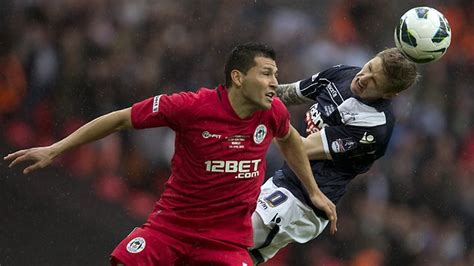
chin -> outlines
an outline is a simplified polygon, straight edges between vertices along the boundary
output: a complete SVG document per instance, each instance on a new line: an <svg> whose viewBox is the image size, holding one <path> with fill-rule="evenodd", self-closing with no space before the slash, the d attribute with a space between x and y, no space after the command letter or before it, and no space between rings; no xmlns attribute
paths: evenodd
<svg viewBox="0 0 474 266"><path fill-rule="evenodd" d="M266 104L268 107L269 110L272 106L273 102L275 99L276 98L274 98L273 97L272 101L267 101Z"/></svg>
<svg viewBox="0 0 474 266"><path fill-rule="evenodd" d="M271 109L272 105L272 103L264 103L261 105L261 109L265 109L266 110Z"/></svg>
<svg viewBox="0 0 474 266"><path fill-rule="evenodd" d="M351 92L355 94L356 94L355 89L354 91L355 84L355 80L354 78L351 82L350 87Z"/></svg>
<svg viewBox="0 0 474 266"><path fill-rule="evenodd" d="M361 96L360 93L361 92L359 92L355 89L354 88L355 85L352 85L351 83L350 89L353 94L360 97Z"/></svg>

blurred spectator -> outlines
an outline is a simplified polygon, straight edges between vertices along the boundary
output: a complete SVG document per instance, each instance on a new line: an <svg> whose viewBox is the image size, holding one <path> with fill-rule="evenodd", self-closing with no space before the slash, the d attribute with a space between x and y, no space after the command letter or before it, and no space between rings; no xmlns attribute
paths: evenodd
<svg viewBox="0 0 474 266"><path fill-rule="evenodd" d="M413 2L353 0L323 1L226 1L201 0L187 1L69 0L65 1L11 1L7 14L16 16L2 15L0 34L0 127L4 128L5 141L15 148L47 144L92 118L156 94L198 89L197 84L209 85L224 82L220 57L235 44L250 41L268 42L277 49L281 83L300 79L334 63L358 65L380 49L393 46L393 31L400 15L413 6ZM394 105L399 122L394 132L388 154L370 172L354 181L340 206L340 229L336 236L323 236L307 246L292 245L270 265L474 265L474 100L472 86L474 82L474 51L473 2L438 0L430 4L444 13L450 22L453 33L452 43L446 55L438 62L420 66L422 81L395 100ZM162 189L173 150L174 136L164 129L118 135L97 144L83 147L64 157L57 163L91 186L101 199L123 205L131 217L144 220ZM269 174L281 165L281 159L272 148L267 157ZM300 109L290 109L296 122L301 114ZM8 123L2 123L8 115Z"/></svg>
<svg viewBox="0 0 474 266"><path fill-rule="evenodd" d="M11 114L18 110L20 105L21 104L26 93L26 79L22 64L19 57L16 54L13 48L13 41L9 27L0 29L0 115ZM0 23L1 25L5 25L4 23Z"/></svg>

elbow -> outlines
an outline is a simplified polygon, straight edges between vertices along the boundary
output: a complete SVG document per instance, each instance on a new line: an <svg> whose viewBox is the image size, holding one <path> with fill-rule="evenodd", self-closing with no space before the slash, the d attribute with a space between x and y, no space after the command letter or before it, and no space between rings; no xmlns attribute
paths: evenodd
<svg viewBox="0 0 474 266"><path fill-rule="evenodd" d="M119 131L132 128L133 127L131 121L131 112L130 108L129 108L121 110L111 113L114 115L116 123L115 131Z"/></svg>

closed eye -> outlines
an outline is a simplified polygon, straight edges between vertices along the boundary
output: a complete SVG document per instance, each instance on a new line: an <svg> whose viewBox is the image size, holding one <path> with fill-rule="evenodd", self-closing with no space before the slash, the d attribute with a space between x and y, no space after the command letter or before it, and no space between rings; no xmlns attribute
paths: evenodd
<svg viewBox="0 0 474 266"><path fill-rule="evenodd" d="M374 83L375 86L377 86L377 82L373 75L372 74L371 78ZM368 68L370 73L372 73L372 65L373 64L369 63Z"/></svg>

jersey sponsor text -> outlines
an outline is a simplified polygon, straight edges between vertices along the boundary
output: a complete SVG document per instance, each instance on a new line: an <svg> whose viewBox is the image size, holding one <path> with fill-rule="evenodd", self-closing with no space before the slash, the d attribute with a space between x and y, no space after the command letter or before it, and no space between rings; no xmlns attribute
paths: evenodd
<svg viewBox="0 0 474 266"><path fill-rule="evenodd" d="M254 160L243 160L239 161L235 160L226 160L228 161L220 160L213 160L205 162L206 167L206 171L217 173L238 173L235 177L236 179L249 178L255 177L259 176L259 172L258 168L261 161L261 159Z"/></svg>

